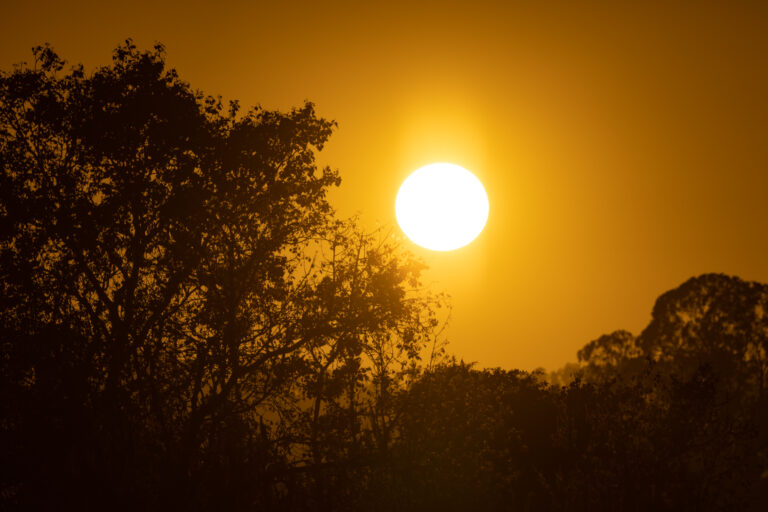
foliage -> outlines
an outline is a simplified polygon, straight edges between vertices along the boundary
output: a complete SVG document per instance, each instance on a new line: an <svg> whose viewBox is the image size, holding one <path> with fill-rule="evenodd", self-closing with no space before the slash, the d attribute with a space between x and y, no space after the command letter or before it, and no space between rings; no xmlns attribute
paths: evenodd
<svg viewBox="0 0 768 512"><path fill-rule="evenodd" d="M34 65L0 76L0 224L2 375L4 457L12 469L0 490L9 500L81 504L86 495L96 503L123 503L143 508L186 504L197 509L224 502L235 508L273 498L274 491L258 488L243 494L244 479L260 478L293 460L298 433L288 442L274 438L283 430L296 429L282 420L307 397L326 401L322 419L331 418L331 404L352 411L358 403L339 405L338 388L359 386L372 373L378 380L392 379L393 365L414 364L437 322L430 310L438 299L418 295L420 267L392 243L360 232L353 223L336 221L325 193L340 182L336 171L316 169L315 158L335 125L316 116L312 103L284 114L255 108L243 113L235 101L228 105L193 90L165 65L163 47L141 52L129 41L115 50L112 63L87 76L80 66L63 75L64 62L48 47L36 47ZM317 412L309 436L318 444ZM39 475L39 465L52 473Z"/></svg>
<svg viewBox="0 0 768 512"><path fill-rule="evenodd" d="M354 220L337 220L325 194L340 181L336 171L316 168L315 159L335 125L317 116L310 102L289 112L247 110L195 91L165 66L163 47L141 52L129 41L115 50L112 63L87 75L80 66L64 73L64 63L48 46L34 49L35 63L0 75L0 463L0 505L3 509L282 510L756 510L768 497L767 286L713 273L697 277L658 297L649 326L638 337L624 330L599 337L578 352L578 361L544 379L544 372L477 368L445 356L441 327L446 297L429 293L420 283L421 266L387 231L364 232Z"/></svg>

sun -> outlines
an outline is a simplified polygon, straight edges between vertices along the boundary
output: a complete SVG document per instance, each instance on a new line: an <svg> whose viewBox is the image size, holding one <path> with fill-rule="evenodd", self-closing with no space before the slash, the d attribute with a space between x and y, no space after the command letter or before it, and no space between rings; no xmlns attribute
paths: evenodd
<svg viewBox="0 0 768 512"><path fill-rule="evenodd" d="M396 217L399 225L408 238L420 246L434 251L449 251L465 246L477 237L485 226L489 211L488 197L482 184L472 173L460 166L448 163L435 163L420 168L412 173L403 183L398 192L395 203Z"/></svg>

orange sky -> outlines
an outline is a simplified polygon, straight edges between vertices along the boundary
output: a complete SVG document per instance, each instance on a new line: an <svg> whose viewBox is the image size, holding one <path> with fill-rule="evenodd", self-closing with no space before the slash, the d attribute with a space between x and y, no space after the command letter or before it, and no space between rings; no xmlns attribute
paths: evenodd
<svg viewBox="0 0 768 512"><path fill-rule="evenodd" d="M245 2L33 2L5 0L0 4L0 68L8 71L13 63L31 58L30 47L48 41L64 58L90 66L108 63L113 47L129 36L142 48L158 40L166 45L169 63L197 89L269 108L286 109L311 99L322 114L340 124L321 161L341 170L343 185L332 197L341 215L359 212L367 225L395 223L394 198L401 181L413 170L432 161L449 161L470 169L484 182L492 206L486 229L474 243L453 253L434 253L411 246L431 267L426 281L452 295L454 311L448 334L452 353L485 366L553 369L575 358L575 352L588 341L620 327L637 332L648 322L654 298L691 276L714 270L768 283L768 3L742 2L616 5L624 2L478 2Z"/></svg>

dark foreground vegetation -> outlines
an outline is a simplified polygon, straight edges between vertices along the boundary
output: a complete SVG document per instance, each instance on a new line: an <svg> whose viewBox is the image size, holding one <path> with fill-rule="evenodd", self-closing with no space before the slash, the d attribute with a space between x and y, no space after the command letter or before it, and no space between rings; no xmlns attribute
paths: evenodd
<svg viewBox="0 0 768 512"><path fill-rule="evenodd" d="M638 337L622 330L591 342L578 353L579 362L551 374L479 369L445 357L439 336L443 299L419 285L420 266L385 233L362 233L353 221L336 220L325 195L340 180L334 170L318 170L314 159L334 125L316 116L311 103L287 113L242 109L196 92L165 67L162 47L144 53L128 43L115 51L113 63L88 75L80 68L69 69L49 48L36 48L34 63L0 75L0 506L5 510L621 510L761 510L768 501L768 286L718 274L702 275L657 298L650 325Z"/></svg>

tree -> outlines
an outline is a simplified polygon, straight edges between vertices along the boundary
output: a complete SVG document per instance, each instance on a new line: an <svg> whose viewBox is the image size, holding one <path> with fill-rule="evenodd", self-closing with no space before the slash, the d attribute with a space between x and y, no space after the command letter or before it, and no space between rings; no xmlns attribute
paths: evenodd
<svg viewBox="0 0 768 512"><path fill-rule="evenodd" d="M634 477L625 476L598 491L594 499L613 502L622 496L612 494L611 486L627 491L626 482L645 481L645 488L664 489L663 493L643 496L651 500L643 508L705 508L732 509L759 502L754 496L766 495L763 475L768 455L766 400L766 354L768 326L765 314L768 298L766 285L720 274L707 274L687 280L680 286L661 295L655 303L650 324L636 337L625 331L618 331L590 342L578 353L581 377L598 388L586 388L578 381L565 391L568 402L592 409L578 430L583 436L575 450L609 463L609 470L602 475L578 473L568 480L585 489L589 486L581 478L602 482L618 472L629 470L626 466L614 467L600 453L606 450L625 453L619 458L633 460ZM580 437L569 430L562 437L570 442Z"/></svg>
<svg viewBox="0 0 768 512"><path fill-rule="evenodd" d="M637 376L644 366L644 361L642 352L637 345L636 337L626 330L619 330L607 335L603 335L584 346L577 354L578 360L581 365L581 374L586 380L596 382L609 381L613 379L626 378Z"/></svg>
<svg viewBox="0 0 768 512"><path fill-rule="evenodd" d="M748 382L739 383L751 387L751 392L764 396L768 375L768 286L760 283L744 281L738 278L719 274L705 274L690 279L677 288L666 292L657 299L652 312L652 320L638 338L638 345L645 355L663 364L670 365L675 372L682 374L695 372L703 364L709 365L723 377L736 384L735 379L747 378Z"/></svg>
<svg viewBox="0 0 768 512"><path fill-rule="evenodd" d="M112 63L87 75L81 66L64 73L65 62L49 47L34 48L34 63L0 75L0 326L3 421L0 432L6 468L0 493L7 502L80 503L86 495L95 502L147 508L229 506L236 509L277 499L271 483L277 469L289 463L290 449L278 441L281 410L300 382L319 374L309 363L317 353L332 351L330 360L358 380L361 369L354 363L376 338L397 337L408 358L415 359L426 304L403 292L403 282L417 286L418 268L395 248L369 248L355 256L349 226L337 223L325 193L340 182L337 171L316 168L315 157L332 132L335 123L317 117L311 102L285 113L257 108L246 111L194 90L166 65L163 46L140 52L130 40L115 50ZM324 259L321 246L331 239L346 252L336 258ZM51 474L35 475L42 466Z"/></svg>
<svg viewBox="0 0 768 512"><path fill-rule="evenodd" d="M297 373L289 396L283 396L279 408L286 419L283 424L294 466L307 471L315 502L303 504L302 508L338 509L344 507L355 509L364 505L360 493L379 459L385 455L391 443L395 398L412 376L419 373L419 361L435 338L439 323L436 310L443 305L444 297L426 293L418 280L424 265L403 253L393 235L380 229L372 233L363 232L354 222L337 222L325 236L315 240L314 255L304 277L313 291L307 305L321 320L313 320L314 324L330 325L331 329L312 338L300 355L301 371Z"/></svg>
<svg viewBox="0 0 768 512"><path fill-rule="evenodd" d="M514 509L547 510L551 501L546 489L548 475L552 475L552 442L557 426L557 404L539 376L516 370L510 371L495 369L476 370L470 365L454 361L439 366L421 375L399 399L396 441L393 446L390 470L391 482L376 500L382 510L465 510L471 506L485 510L503 510Z"/></svg>

